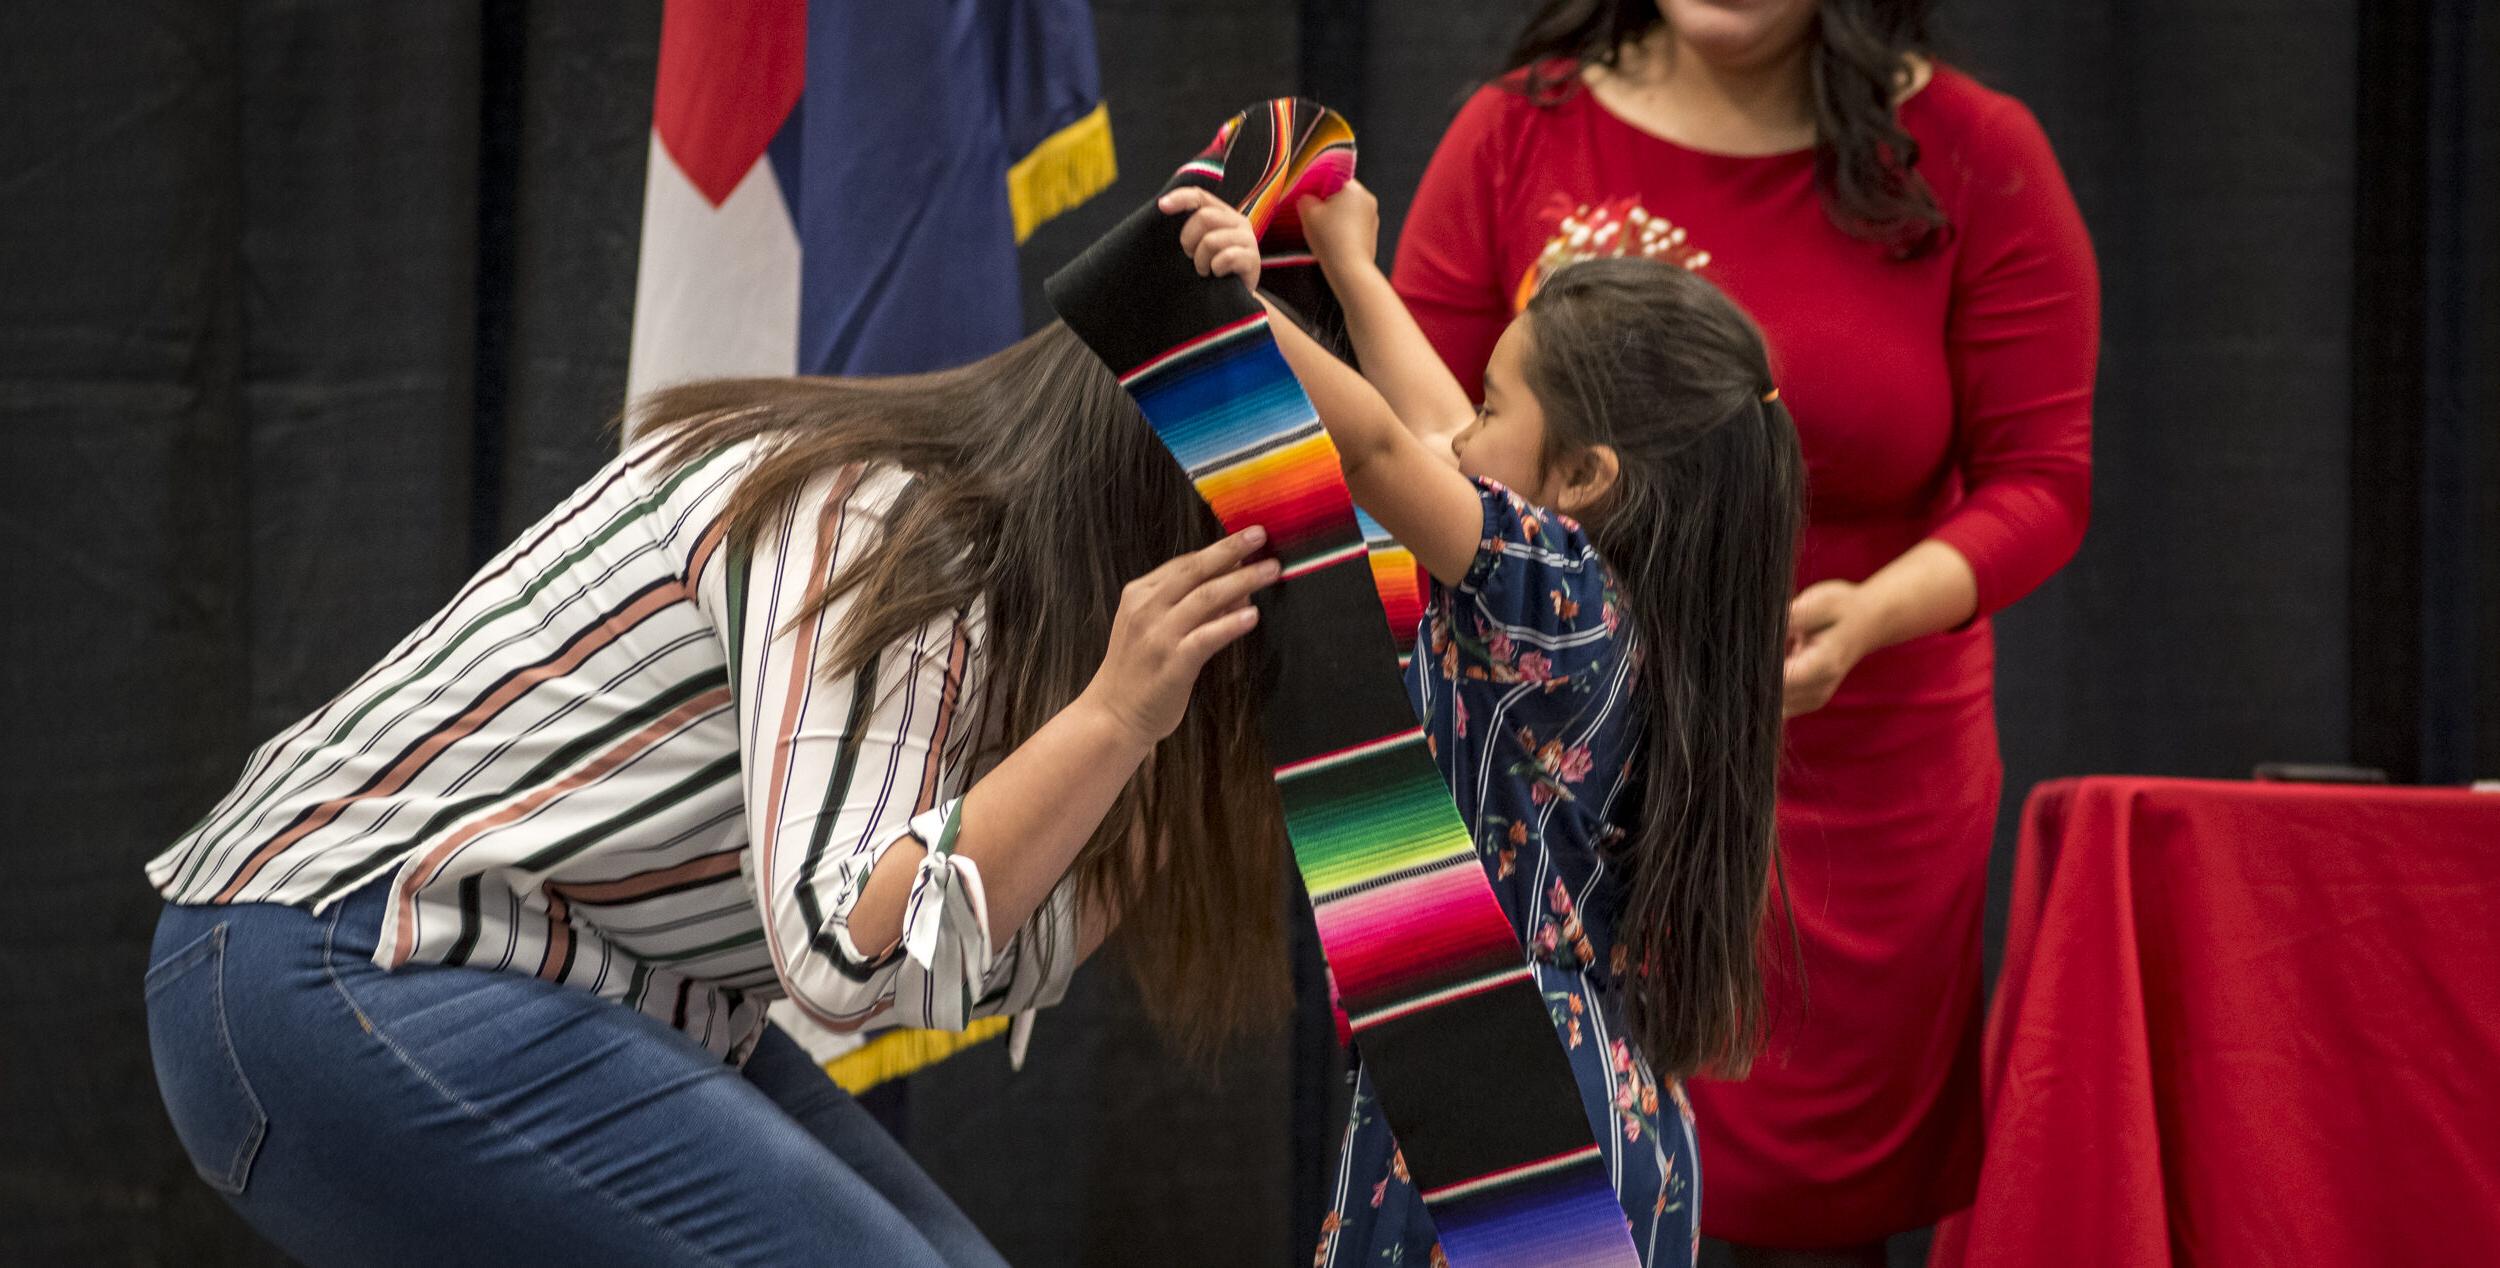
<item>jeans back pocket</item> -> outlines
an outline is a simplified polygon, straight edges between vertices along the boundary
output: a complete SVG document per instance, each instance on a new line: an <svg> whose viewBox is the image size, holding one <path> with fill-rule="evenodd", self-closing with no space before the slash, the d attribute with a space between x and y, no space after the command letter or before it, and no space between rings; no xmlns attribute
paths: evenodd
<svg viewBox="0 0 2500 1268"><path fill-rule="evenodd" d="M240 1068L227 1027L222 976L228 925L222 922L151 967L146 976L147 1011L153 1062L160 1092L178 1136L202 1178L219 1191L233 1196L242 1193L268 1122L261 1104Z"/></svg>

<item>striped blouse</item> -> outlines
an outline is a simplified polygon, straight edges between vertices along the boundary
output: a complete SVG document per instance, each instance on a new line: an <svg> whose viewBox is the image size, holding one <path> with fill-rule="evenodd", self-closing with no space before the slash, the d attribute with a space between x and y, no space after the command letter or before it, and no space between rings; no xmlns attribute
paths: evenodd
<svg viewBox="0 0 2500 1268"><path fill-rule="evenodd" d="M339 696L254 752L238 785L147 871L154 886L177 904L279 902L318 911L384 877L390 897L374 961L387 968L420 961L526 973L594 992L669 1023L720 1055L743 1061L777 997L837 1032L899 1025L960 1029L970 1018L1055 1003L1077 959L1073 884L1062 883L1036 922L993 949L978 867L951 852L951 817L972 780L1007 747L981 722L982 614L977 606L929 623L850 674L828 679L815 659L848 603L796 620L805 592L875 534L908 477L882 467L821 478L749 552L724 549L727 499L759 450L749 441L668 470L650 441L633 446L487 565L449 604ZM863 949L849 935L850 911L884 849L908 836L931 848L912 881L899 945Z"/></svg>

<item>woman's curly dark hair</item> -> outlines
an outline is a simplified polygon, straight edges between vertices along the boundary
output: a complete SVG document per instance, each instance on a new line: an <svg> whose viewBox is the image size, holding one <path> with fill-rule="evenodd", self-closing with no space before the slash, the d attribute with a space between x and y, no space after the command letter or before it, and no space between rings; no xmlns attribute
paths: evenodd
<svg viewBox="0 0 2500 1268"><path fill-rule="evenodd" d="M1918 144L1899 123L1894 101L1909 71L1909 56L1927 52L1932 0L1819 0L1809 70L1816 132L1816 179L1833 222L1855 236L1885 244L1901 260L1927 255L1943 242L1951 227L1928 184L1917 174ZM1657 0L1546 0L1531 17L1506 58L1506 70L1526 70L1521 88L1534 102L1551 103L1576 88L1578 68L1615 66L1625 44L1639 39L1663 21Z"/></svg>

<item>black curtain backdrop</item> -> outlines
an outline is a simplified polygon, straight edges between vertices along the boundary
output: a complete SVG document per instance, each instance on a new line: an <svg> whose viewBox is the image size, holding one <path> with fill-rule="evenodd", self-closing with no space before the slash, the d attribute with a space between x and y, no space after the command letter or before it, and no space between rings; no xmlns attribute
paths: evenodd
<svg viewBox="0 0 2500 1268"><path fill-rule="evenodd" d="M621 407L659 0L430 0L421 6L266 0L13 5L0 32L0 591L8 721L0 806L0 1264L280 1264L190 1173L155 1102L137 987L156 908L138 868L218 797L251 747L343 686L611 451L604 424ZM2500 19L2471 0L2328 0L2261 11L2223 0L1946 7L1951 59L2033 106L2056 144L2100 249L2107 299L2094 528L2078 561L2000 622L2008 819L2038 779L2096 770L2235 776L2263 760L2360 760L2430 780L2500 771ZM1342 1091L1321 1010L1231 1056L1217 1082L1177 1069L1148 1036L1122 975L1092 965L1013 1077L993 1045L912 1081L906 1141L1018 1265L1299 1263L1332 1165ZM1509 0L1096 0L1099 41L1123 175L1113 191L1042 229L1025 248L1026 314L1042 319L1038 280L1142 198L1240 104L1300 89L1349 110L1393 231L1441 128L1523 12Z"/></svg>

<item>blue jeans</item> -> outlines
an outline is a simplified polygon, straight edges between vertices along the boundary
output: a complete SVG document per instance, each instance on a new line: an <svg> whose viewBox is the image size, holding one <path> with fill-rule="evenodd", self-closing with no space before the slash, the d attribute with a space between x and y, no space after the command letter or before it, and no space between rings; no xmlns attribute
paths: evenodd
<svg viewBox="0 0 2500 1268"><path fill-rule="evenodd" d="M165 908L145 982L157 1082L178 1135L202 1176L263 1235L308 1265L556 1264L977 1266L1003 1268L1004 1261L891 1138L784 1033L771 1029L742 1073L659 1022L585 992L514 973L423 965L386 973L370 961L385 895L377 883L320 915L272 904Z"/></svg>

